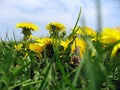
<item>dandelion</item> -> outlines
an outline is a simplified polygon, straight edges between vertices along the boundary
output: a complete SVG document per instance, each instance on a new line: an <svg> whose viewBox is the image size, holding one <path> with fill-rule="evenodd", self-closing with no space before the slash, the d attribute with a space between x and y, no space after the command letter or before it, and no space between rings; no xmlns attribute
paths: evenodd
<svg viewBox="0 0 120 90"><path fill-rule="evenodd" d="M28 39L31 35L31 31L35 31L39 29L38 26L32 23L26 22L23 22L19 23L15 26L18 28L22 28L22 32L24 35L24 39Z"/></svg>
<svg viewBox="0 0 120 90"><path fill-rule="evenodd" d="M53 48L52 39L47 37L43 38L42 38L35 40L38 42L44 45L44 49L42 53L43 55L46 54L47 57L50 58L52 57L54 53ZM44 53L44 52L45 52L46 53Z"/></svg>
<svg viewBox="0 0 120 90"><path fill-rule="evenodd" d="M79 38L76 38L72 45L72 53L76 48L77 47L81 48L80 49L80 56L81 58L84 52L86 47L86 43L83 39Z"/></svg>
<svg viewBox="0 0 120 90"><path fill-rule="evenodd" d="M50 31L56 30L61 31L65 30L65 26L62 24L58 22L53 22L49 23L46 27L47 30L52 30Z"/></svg>
<svg viewBox="0 0 120 90"><path fill-rule="evenodd" d="M47 30L49 30L51 37L58 37L60 32L64 32L66 28L64 25L58 22L53 22L49 23L46 27Z"/></svg>
<svg viewBox="0 0 120 90"><path fill-rule="evenodd" d="M75 32L78 34L91 36L93 37L96 36L96 32L91 28L87 27L77 27L74 29L78 32Z"/></svg>
<svg viewBox="0 0 120 90"><path fill-rule="evenodd" d="M80 53L79 54L81 58L85 50L86 46L86 44L84 40L79 38L76 38L72 44L71 47L71 51L74 52L77 46L77 48L80 48ZM66 49L71 41L69 40L65 40L67 41L61 41L60 43L62 47L63 45L64 49Z"/></svg>
<svg viewBox="0 0 120 90"><path fill-rule="evenodd" d="M27 22L22 22L20 23L19 23L15 26L18 28L27 28L25 29L30 30L34 31L39 29L38 26L35 25L35 24Z"/></svg>
<svg viewBox="0 0 120 90"><path fill-rule="evenodd" d="M40 38L36 39L36 42L43 43L41 44L47 45L52 44L52 39L48 37L43 37L45 38Z"/></svg>
<svg viewBox="0 0 120 90"><path fill-rule="evenodd" d="M99 40L100 40L101 43L106 44L110 44L116 42L120 40L120 31L112 28L104 28L101 33L100 36Z"/></svg>
<svg viewBox="0 0 120 90"><path fill-rule="evenodd" d="M68 40L63 41L63 40L60 41L60 45L64 47L64 51L66 49L71 41L67 39Z"/></svg>
<svg viewBox="0 0 120 90"><path fill-rule="evenodd" d="M91 40L92 41L96 41L96 32L91 28L84 26L86 27L77 27L74 29L71 30L75 33L71 33L69 37L70 39L76 37L76 35L80 35L85 36L83 35L88 36L89 36Z"/></svg>
<svg viewBox="0 0 120 90"><path fill-rule="evenodd" d="M62 41L62 39L60 43L61 45L62 47L63 45L65 51L70 43L71 43L71 47L70 45L71 48L70 51L71 49L71 53L72 55L70 57L69 64L74 68L78 66L83 55L85 51L86 46L86 42L82 39L81 38L77 38L73 41L67 39L66 41Z"/></svg>
<svg viewBox="0 0 120 90"><path fill-rule="evenodd" d="M37 53L41 53L44 49L44 45L40 43L34 43L32 44L33 43L29 44L29 49L34 52Z"/></svg>
<svg viewBox="0 0 120 90"><path fill-rule="evenodd" d="M29 46L29 49L34 52L37 53L38 53L41 54L39 53L44 54L45 51L47 53L45 54L49 57L52 57L54 52L53 51L52 42L51 38L45 37L43 38L38 38L36 39L36 43L31 44L33 43L31 43Z"/></svg>
<svg viewBox="0 0 120 90"><path fill-rule="evenodd" d="M47 38L36 38L35 42L36 40L36 43L32 43L34 44L31 43L29 46L29 48L32 52L33 51L37 53L40 53L45 49L46 45L51 43L51 39L46 37Z"/></svg>

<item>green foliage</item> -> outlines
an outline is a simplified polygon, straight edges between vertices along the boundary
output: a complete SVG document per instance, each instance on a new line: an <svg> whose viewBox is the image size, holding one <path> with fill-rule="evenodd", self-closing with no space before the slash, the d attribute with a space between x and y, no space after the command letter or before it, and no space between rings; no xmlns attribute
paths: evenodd
<svg viewBox="0 0 120 90"><path fill-rule="evenodd" d="M69 44L67 49L59 53L61 50L60 44L57 42L58 38L56 38L56 42L53 43L53 50L54 54L51 58L46 55L46 51L44 51L44 54L42 58L37 56L38 54L35 53L29 50L22 50L28 54L28 56L23 60L24 56L23 53L19 52L20 51L15 50L14 46L22 42L8 41L1 41L0 46L0 89L3 90L17 90L15 89L22 90L46 90L44 89L53 90L70 90L78 90L76 89L83 90L114 90L119 89L120 78L120 74L119 72L120 68L119 63L119 54L118 52L117 56L111 59L110 57L110 53L109 52L112 46L108 46L104 48L99 49L102 45L98 42L100 41L93 42L92 43L88 37L83 37L87 42L87 47L85 52L78 66L73 66L69 63L70 61L71 53L70 55L71 48L72 47L70 47L74 40ZM97 53L93 56L91 55L94 50L95 48Z"/></svg>

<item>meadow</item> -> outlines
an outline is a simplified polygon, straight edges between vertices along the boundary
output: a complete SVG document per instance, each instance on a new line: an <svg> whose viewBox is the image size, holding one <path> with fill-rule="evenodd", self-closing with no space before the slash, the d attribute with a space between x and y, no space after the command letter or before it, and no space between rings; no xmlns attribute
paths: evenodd
<svg viewBox="0 0 120 90"><path fill-rule="evenodd" d="M27 22L23 22L16 24L16 27L21 29L21 33L23 34L23 39L22 37L19 41L14 38L14 40L9 40L9 37L6 37L7 40L2 40L1 38L0 45L0 90L120 90L120 51L119 53L120 47L120 29L119 27L109 28L109 27L96 31L91 28L87 26L79 26L78 24L80 17L80 12L79 15L75 25L71 30L71 32L68 36L66 33L66 28L62 23L56 22L51 22L47 25L46 26L46 30L48 30L49 34L49 36L45 37L37 37L32 35L32 31L33 32L40 29L39 28L38 26L32 23Z"/></svg>

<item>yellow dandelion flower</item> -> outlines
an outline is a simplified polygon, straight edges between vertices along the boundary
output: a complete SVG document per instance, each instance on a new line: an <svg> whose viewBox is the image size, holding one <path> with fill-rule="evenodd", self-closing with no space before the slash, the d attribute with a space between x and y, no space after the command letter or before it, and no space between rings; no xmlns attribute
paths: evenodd
<svg viewBox="0 0 120 90"><path fill-rule="evenodd" d="M116 30L117 29L108 28L104 28L102 31L99 39L101 43L106 44L110 44L120 40L120 31Z"/></svg>
<svg viewBox="0 0 120 90"><path fill-rule="evenodd" d="M83 35L88 35L93 37L96 36L96 32L91 28L87 27L79 27L81 28L77 27L74 29L78 31L75 33Z"/></svg>
<svg viewBox="0 0 120 90"><path fill-rule="evenodd" d="M15 26L18 28L22 28L22 32L24 36L24 40L27 40L31 38L31 33L32 35L31 31L34 31L39 29L38 26L32 23L26 22L23 22L19 23Z"/></svg>
<svg viewBox="0 0 120 90"><path fill-rule="evenodd" d="M45 49L47 45L51 45L52 43L52 42L51 38L46 37L44 38L37 38L36 41L37 43L30 44L29 47L30 50L36 52L36 53L40 53Z"/></svg>
<svg viewBox="0 0 120 90"><path fill-rule="evenodd" d="M52 57L54 53L53 48L52 39L47 37L43 37L45 38L40 38L36 40L36 41L44 46L43 49L44 49L43 52L46 51L44 52L46 52L46 56L49 58L51 58ZM42 55L43 54L45 53L42 53ZM44 56L45 55L43 55L43 56Z"/></svg>
<svg viewBox="0 0 120 90"><path fill-rule="evenodd" d="M66 28L64 25L58 22L53 22L49 23L46 27L47 30L54 31L52 30L64 31Z"/></svg>
<svg viewBox="0 0 120 90"><path fill-rule="evenodd" d="M67 39L66 41L61 40L60 43L60 45L64 47L64 51L66 49L71 41Z"/></svg>
<svg viewBox="0 0 120 90"><path fill-rule="evenodd" d="M112 51L111 54L111 58L112 58L116 55L118 50L120 50L120 43L118 43L118 44L114 46Z"/></svg>
<svg viewBox="0 0 120 90"><path fill-rule="evenodd" d="M38 26L32 23L26 22L23 22L19 23L15 26L18 28L24 28L28 30L33 30L31 31L39 30Z"/></svg>
<svg viewBox="0 0 120 90"><path fill-rule="evenodd" d="M29 46L29 49L34 52L39 53L41 53L44 49L45 45L44 47L44 44L38 43L33 43L32 45L32 42Z"/></svg>
<svg viewBox="0 0 120 90"><path fill-rule="evenodd" d="M83 39L77 38L76 38L72 45L72 53L76 48L77 47L81 48L80 49L80 56L81 58L84 52L86 47L86 43Z"/></svg>
<svg viewBox="0 0 120 90"><path fill-rule="evenodd" d="M45 38L40 38L35 40L40 43L45 45L52 44L52 39L48 37L43 37Z"/></svg>
<svg viewBox="0 0 120 90"><path fill-rule="evenodd" d="M79 38L76 38L74 42L72 44L71 49L73 53L77 46L78 47L80 48L80 56L81 58L85 50L86 46L86 44L84 40ZM66 49L71 41L69 40L65 40L67 41L61 41L60 45L61 44L62 47L63 45L64 49Z"/></svg>

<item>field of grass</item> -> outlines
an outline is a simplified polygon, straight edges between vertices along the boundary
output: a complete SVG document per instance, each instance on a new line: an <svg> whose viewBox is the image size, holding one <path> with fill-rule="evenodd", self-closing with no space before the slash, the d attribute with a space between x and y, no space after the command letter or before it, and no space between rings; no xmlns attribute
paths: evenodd
<svg viewBox="0 0 120 90"><path fill-rule="evenodd" d="M120 38L120 29L118 28L105 28L100 31L96 32L90 28L88 27L81 27L77 25L78 21L75 26L72 30L72 32L68 35L66 35L65 31L65 27L64 25L60 23L54 22L49 23L46 27L46 29L48 29L50 36L46 37L38 37L32 36L32 31L34 31L38 29L38 28L35 24L25 22L17 24L17 27L22 29L22 34L25 36L20 40L19 41L14 38L14 40L1 40L0 43L0 90L120 90L120 51L119 53L120 46L119 42ZM79 21L79 18L79 14L78 19Z"/></svg>

